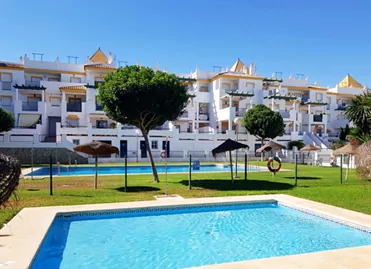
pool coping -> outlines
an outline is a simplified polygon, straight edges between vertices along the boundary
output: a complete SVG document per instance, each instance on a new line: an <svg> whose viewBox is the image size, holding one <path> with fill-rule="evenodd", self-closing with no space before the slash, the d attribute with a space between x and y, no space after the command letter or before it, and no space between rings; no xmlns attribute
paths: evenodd
<svg viewBox="0 0 371 269"><path fill-rule="evenodd" d="M3 269L21 269L28 268L52 222L58 213L89 211L117 210L139 208L147 208L173 206L223 203L244 202L260 202L268 200L274 200L283 205L312 214L349 224L371 231L371 215L361 213L317 202L282 194L239 196L180 199L169 199L134 202L63 206L28 208L21 210L0 232L0 263L11 262ZM254 269L269 268L273 269L294 268L315 268L322 269L339 268L360 269L371 268L371 246L364 246L301 254L268 258L197 267L192 267L199 269L216 269L245 268Z"/></svg>
<svg viewBox="0 0 371 269"><path fill-rule="evenodd" d="M23 171L27 169L27 173L30 173L31 170L32 169L28 168L21 171L24 179L40 179L49 178L49 175L33 175L35 176L28 175ZM81 176L85 177L90 176L95 176L95 174L79 174L75 175L53 175L53 178L66 177L72 177ZM230 171L192 171L192 173L200 174L205 173L230 173ZM246 173L265 172L269 172L268 168L264 166L259 166L259 169L264 169L260 171L249 171ZM152 175L152 171L148 173L128 173L128 176L135 175ZM118 174L99 174L98 172L98 176L113 176L124 175L124 173ZM187 174L190 172L168 172L167 174L171 175L172 174ZM293 170L285 169L281 169L280 172L289 172ZM34 172L44 167L38 167L36 168L38 169L34 168ZM245 171L243 170L238 170L239 174L243 173ZM167 172L158 172L158 174L164 174Z"/></svg>

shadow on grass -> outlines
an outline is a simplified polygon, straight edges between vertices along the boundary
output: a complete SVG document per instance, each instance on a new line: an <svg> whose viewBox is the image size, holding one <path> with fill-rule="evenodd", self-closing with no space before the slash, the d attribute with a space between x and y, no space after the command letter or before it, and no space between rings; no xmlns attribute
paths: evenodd
<svg viewBox="0 0 371 269"><path fill-rule="evenodd" d="M34 188L31 188L27 189L27 191L40 191L40 189Z"/></svg>
<svg viewBox="0 0 371 269"><path fill-rule="evenodd" d="M95 197L91 195L87 195L81 194L82 195L78 194L61 194L58 196L73 197L77 197L90 198Z"/></svg>
<svg viewBox="0 0 371 269"><path fill-rule="evenodd" d="M127 188L127 192L145 192L160 191L161 189L156 187L146 186L128 186ZM118 191L123 192L125 191L125 189L124 187L121 187L117 188L113 188Z"/></svg>
<svg viewBox="0 0 371 269"><path fill-rule="evenodd" d="M320 177L300 177L300 176L296 178L299 180L318 180L323 178ZM295 179L295 177L285 177L283 178L290 179Z"/></svg>
<svg viewBox="0 0 371 269"><path fill-rule="evenodd" d="M201 188L206 189L218 190L222 191L235 190L284 190L291 189L294 187L292 184L277 182L268 181L260 180L235 180L233 184L232 184L231 180L219 180L192 180L192 186ZM179 183L188 186L188 180L184 180Z"/></svg>

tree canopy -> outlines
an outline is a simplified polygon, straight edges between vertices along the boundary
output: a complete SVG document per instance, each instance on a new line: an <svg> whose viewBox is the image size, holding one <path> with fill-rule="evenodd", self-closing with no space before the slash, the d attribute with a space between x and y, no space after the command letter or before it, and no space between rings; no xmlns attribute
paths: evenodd
<svg viewBox="0 0 371 269"><path fill-rule="evenodd" d="M354 123L357 127L361 129L363 133L370 133L371 131L371 93L363 93L352 98L349 104L345 109L345 115L348 120Z"/></svg>
<svg viewBox="0 0 371 269"><path fill-rule="evenodd" d="M242 121L242 125L246 128L248 132L256 137L262 141L262 145L266 138L270 138L273 139L278 136L283 135L284 131L284 127L285 127L283 119L279 112L275 112L270 109L264 105L260 104L246 112Z"/></svg>
<svg viewBox="0 0 371 269"><path fill-rule="evenodd" d="M12 128L14 123L14 119L11 113L6 111L1 108L0 109L0 133L10 131Z"/></svg>
<svg viewBox="0 0 371 269"><path fill-rule="evenodd" d="M187 104L189 97L186 87L180 83L179 79L174 75L159 71L155 71L149 67L129 66L125 66L124 68L120 68L115 72L107 74L102 84L98 88L99 93L98 97L103 105L108 117L122 124L132 125L137 127L141 131L145 141L153 172L154 180L159 181L155 165L153 159L148 138L148 134L150 130L158 126L162 126L165 122L175 120L181 115Z"/></svg>

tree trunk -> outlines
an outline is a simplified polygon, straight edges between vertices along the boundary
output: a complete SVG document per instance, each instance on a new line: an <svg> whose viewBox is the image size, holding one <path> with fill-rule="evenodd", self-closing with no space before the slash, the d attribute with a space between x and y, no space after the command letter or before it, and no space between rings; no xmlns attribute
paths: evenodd
<svg viewBox="0 0 371 269"><path fill-rule="evenodd" d="M264 161L264 156L265 152L263 151L262 150L261 157L261 161ZM264 138L262 138L261 141L261 147L264 146Z"/></svg>
<svg viewBox="0 0 371 269"><path fill-rule="evenodd" d="M148 133L142 130L141 129L143 137L145 141L146 146L150 161L152 169L153 175L153 181L158 183L159 182L160 182L157 171L153 158L150 146L148 137Z"/></svg>

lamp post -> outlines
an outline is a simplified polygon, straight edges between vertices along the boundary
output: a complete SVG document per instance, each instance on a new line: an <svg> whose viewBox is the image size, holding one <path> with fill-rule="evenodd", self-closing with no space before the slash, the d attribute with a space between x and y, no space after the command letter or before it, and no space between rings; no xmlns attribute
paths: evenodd
<svg viewBox="0 0 371 269"><path fill-rule="evenodd" d="M139 161L139 137L140 131L138 130L135 131L137 137L136 146L137 150L136 159L137 164Z"/></svg>
<svg viewBox="0 0 371 269"><path fill-rule="evenodd" d="M236 117L234 120L234 122L236 126L236 140L238 143L238 129L239 123L240 123L242 118L240 117ZM238 158L238 150L236 150L235 163L235 178L239 178L239 176L237 174Z"/></svg>

